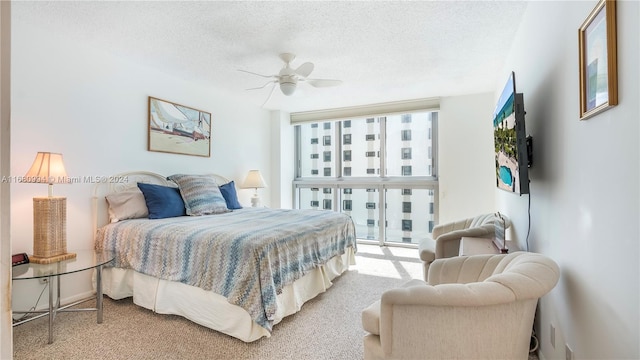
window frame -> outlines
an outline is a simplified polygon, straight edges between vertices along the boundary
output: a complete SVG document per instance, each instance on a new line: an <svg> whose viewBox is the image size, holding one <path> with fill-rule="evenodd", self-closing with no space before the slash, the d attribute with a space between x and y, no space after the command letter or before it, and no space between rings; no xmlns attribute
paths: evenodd
<svg viewBox="0 0 640 360"><path fill-rule="evenodd" d="M302 144L301 129L298 125L304 125L304 122L294 123L295 151L295 174L293 182L293 208L300 208L299 189L315 187L331 187L336 189L333 193L333 211L343 211L342 206L336 208L335 204L343 205L344 189L362 188L373 189L378 192L380 206L375 209L379 214L378 219L380 224L385 224L387 220L385 215L386 207L381 205L386 203L386 189L408 189L411 195L411 189L428 189L434 192L432 203L434 209L433 220L424 219L437 224L439 215L439 201L438 152L438 131L439 109L409 110L407 113L429 112L434 114L431 118L431 125L425 137L431 140L430 155L432 171L432 176L388 176L380 172L373 175L356 177L343 175L344 166L350 166L344 162L353 160L343 160L345 150L341 140L331 144L331 151L335 151L334 162L332 166L332 176L302 176L301 149ZM344 128L350 128L353 120L364 121L372 116L355 116L348 119L320 119L311 123L320 123L333 122L330 133L331 138L343 140L342 123L349 124ZM386 169L386 158L393 155L388 153L386 146L387 140L385 115L375 115L376 121L381 123L378 138L380 142L378 151L386 156L379 156L380 160L379 169ZM386 241L385 225L378 225L378 240L357 239L359 242L386 245L416 247L415 243L409 244ZM411 131L411 139L415 135ZM403 145L398 151L403 151ZM324 129L324 125L318 127ZM327 136L328 132L323 135Z"/></svg>

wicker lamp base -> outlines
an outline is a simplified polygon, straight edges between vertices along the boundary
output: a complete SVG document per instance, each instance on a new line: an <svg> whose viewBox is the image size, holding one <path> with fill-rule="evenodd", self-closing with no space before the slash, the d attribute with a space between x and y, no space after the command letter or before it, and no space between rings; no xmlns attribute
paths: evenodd
<svg viewBox="0 0 640 360"><path fill-rule="evenodd" d="M76 258L77 254L75 253L66 253L64 254L63 254L51 257L44 258L33 255L30 256L29 259L30 262L38 264L48 264L57 262L70 259Z"/></svg>
<svg viewBox="0 0 640 360"><path fill-rule="evenodd" d="M71 259L76 257L76 253L67 253L66 244L66 197L37 197L33 198L34 220L34 254L30 256L30 261L34 263L43 264L47 264L64 260Z"/></svg>

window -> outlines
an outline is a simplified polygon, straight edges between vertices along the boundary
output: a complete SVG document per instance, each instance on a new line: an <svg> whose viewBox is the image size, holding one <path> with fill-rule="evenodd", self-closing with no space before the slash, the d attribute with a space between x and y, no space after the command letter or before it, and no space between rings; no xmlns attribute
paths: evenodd
<svg viewBox="0 0 640 360"><path fill-rule="evenodd" d="M402 141L410 141L411 139L411 130L402 130L401 133L401 137Z"/></svg>
<svg viewBox="0 0 640 360"><path fill-rule="evenodd" d="M402 230L405 231L412 231L412 220L402 220Z"/></svg>
<svg viewBox="0 0 640 360"><path fill-rule="evenodd" d="M310 140L311 142L309 143L314 144L318 144L318 138L311 138Z"/></svg>
<svg viewBox="0 0 640 360"><path fill-rule="evenodd" d="M312 123L311 126L311 128L318 128L318 123Z"/></svg>
<svg viewBox="0 0 640 360"><path fill-rule="evenodd" d="M324 199L323 202L323 209L326 210L331 210L332 208L332 200L330 199Z"/></svg>
<svg viewBox="0 0 640 360"><path fill-rule="evenodd" d="M319 205L319 201L315 200L312 200L311 203L311 207L318 207Z"/></svg>
<svg viewBox="0 0 640 360"><path fill-rule="evenodd" d="M378 240L381 244L398 243L416 244L423 239L429 237L438 216L437 201L437 111L424 111L382 116L366 116L341 120L319 120L314 128L311 123L301 123L295 127L296 145L296 175L294 181L296 207L304 208L314 200L316 205L313 209L320 209L348 212L354 222L358 239ZM310 188L322 188L322 193L309 191ZM332 141L331 137L337 137L338 141ZM334 208L333 201L337 202Z"/></svg>

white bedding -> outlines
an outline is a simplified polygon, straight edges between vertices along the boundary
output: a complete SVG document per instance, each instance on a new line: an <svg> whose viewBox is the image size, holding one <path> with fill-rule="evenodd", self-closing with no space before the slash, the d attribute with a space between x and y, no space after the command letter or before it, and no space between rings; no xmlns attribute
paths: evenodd
<svg viewBox="0 0 640 360"><path fill-rule="evenodd" d="M246 342L251 342L263 337L270 337L270 332L253 321L248 313L240 307L229 303L223 296L178 282L162 280L130 270L115 268L104 268L103 273L103 293L114 299L132 297L135 304L158 313L180 315L196 323L234 337ZM276 298L278 309L275 323L280 322L284 317L299 311L304 303L325 291L332 285L331 281L348 269L350 265L355 265L355 256L353 248L348 248L345 254L333 258L325 264L307 274L290 285L284 287L282 292Z"/></svg>

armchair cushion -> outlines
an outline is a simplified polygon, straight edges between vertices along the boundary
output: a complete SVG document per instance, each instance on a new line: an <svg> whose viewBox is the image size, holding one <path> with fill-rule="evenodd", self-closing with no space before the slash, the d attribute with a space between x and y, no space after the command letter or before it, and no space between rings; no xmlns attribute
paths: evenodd
<svg viewBox="0 0 640 360"><path fill-rule="evenodd" d="M380 305L381 301L378 300L366 308L362 313L362 325L364 330L370 333L375 335L379 335L380 333L379 321L380 317Z"/></svg>
<svg viewBox="0 0 640 360"><path fill-rule="evenodd" d="M380 312L381 300L378 300L365 309L362 313L362 323L363 329L372 334L379 335L380 333ZM415 279L407 282L402 285L401 284L401 288L407 288L412 286L425 285L425 281Z"/></svg>

